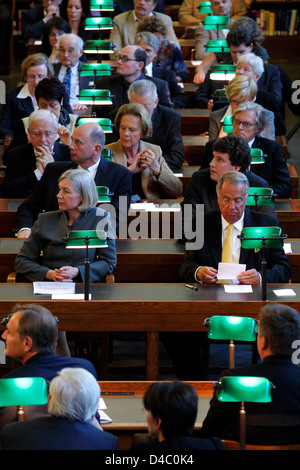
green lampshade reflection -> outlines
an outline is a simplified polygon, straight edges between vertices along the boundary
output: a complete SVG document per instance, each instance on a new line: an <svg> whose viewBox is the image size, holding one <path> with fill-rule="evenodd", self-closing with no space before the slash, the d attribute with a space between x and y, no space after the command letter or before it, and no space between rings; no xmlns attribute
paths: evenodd
<svg viewBox="0 0 300 470"><path fill-rule="evenodd" d="M213 14L213 11L211 9L211 2L201 2L199 6L199 10L198 10L200 14Z"/></svg>
<svg viewBox="0 0 300 470"><path fill-rule="evenodd" d="M272 226L268 226L266 227L244 227L244 228L238 238L240 238L242 248L249 249L261 249L265 246L267 248L283 248L283 241L287 236L282 234L282 230L280 227Z"/></svg>
<svg viewBox="0 0 300 470"><path fill-rule="evenodd" d="M112 158L115 154L112 153L110 149L105 148L103 149L102 149L101 153L101 157L102 157L108 160L111 160Z"/></svg>
<svg viewBox="0 0 300 470"><path fill-rule="evenodd" d="M113 0L90 0L90 10L93 11L114 11L114 5Z"/></svg>
<svg viewBox="0 0 300 470"><path fill-rule="evenodd" d="M112 42L108 40L87 40L84 45L84 53L89 54L95 54L99 53L104 54L112 54L113 52L113 47L114 47Z"/></svg>
<svg viewBox="0 0 300 470"><path fill-rule="evenodd" d="M230 18L226 16L221 16L211 15L205 17L202 24L204 29L228 29L228 23L230 20Z"/></svg>
<svg viewBox="0 0 300 470"><path fill-rule="evenodd" d="M250 187L247 201L247 205L250 206L274 206L276 196L272 188L256 187Z"/></svg>
<svg viewBox="0 0 300 470"><path fill-rule="evenodd" d="M274 386L269 380L263 377L247 377L238 376L234 377L223 377L215 386L217 393L217 397L219 401L228 402L245 402L264 403L268 403L272 401L271 391Z"/></svg>
<svg viewBox="0 0 300 470"><path fill-rule="evenodd" d="M208 328L208 338L217 340L240 341L256 341L257 326L254 319L249 317L229 316L220 316L216 315L206 319L204 323Z"/></svg>
<svg viewBox="0 0 300 470"><path fill-rule="evenodd" d="M71 249L81 249L86 248L86 241L88 242L88 246L92 248L103 248L107 247L107 238L106 233L102 230L86 230L76 231L76 230L68 233L66 244L66 248Z"/></svg>
<svg viewBox="0 0 300 470"><path fill-rule="evenodd" d="M80 117L77 121L76 126L86 123L95 123L99 125L100 125L104 133L112 133L113 129L113 124L111 120L107 118L87 117Z"/></svg>
<svg viewBox="0 0 300 470"><path fill-rule="evenodd" d="M84 28L86 30L109 30L113 28L113 22L111 18L107 17L90 17L85 19L85 23Z"/></svg>
<svg viewBox="0 0 300 470"><path fill-rule="evenodd" d="M206 51L209 52L221 52L219 53L226 52L230 52L230 50L226 40L208 40L206 44ZM224 64L217 64L220 65L226 65Z"/></svg>
<svg viewBox="0 0 300 470"><path fill-rule="evenodd" d="M0 406L14 406L37 405L47 404L48 400L48 396L47 383L45 379L41 377L24 377L20 378L16 378L0 379Z"/></svg>
<svg viewBox="0 0 300 470"><path fill-rule="evenodd" d="M97 76L95 77L102 76L110 76L112 72L111 73L111 68L110 64L87 63L86 63L84 64L82 64L82 65L79 72L81 77L82 76Z"/></svg>
<svg viewBox="0 0 300 470"><path fill-rule="evenodd" d="M92 89L85 89L80 91L79 96L79 102L80 104L91 105L111 105L112 103L110 90Z"/></svg>
<svg viewBox="0 0 300 470"><path fill-rule="evenodd" d="M111 202L111 197L113 194L114 193L110 193L109 188L104 186L96 186L98 197L98 202L102 202L100 203L107 202Z"/></svg>

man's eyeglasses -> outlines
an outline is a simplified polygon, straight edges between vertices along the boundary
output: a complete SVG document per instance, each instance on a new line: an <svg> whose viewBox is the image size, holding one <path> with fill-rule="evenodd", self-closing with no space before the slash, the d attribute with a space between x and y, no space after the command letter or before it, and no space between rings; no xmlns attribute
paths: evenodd
<svg viewBox="0 0 300 470"><path fill-rule="evenodd" d="M135 61L139 62L140 60L129 58L127 56L123 56L119 55L116 57L117 61L121 60L123 62L121 63L126 63L130 61Z"/></svg>
<svg viewBox="0 0 300 470"><path fill-rule="evenodd" d="M40 136L44 135L47 137L53 136L52 135L57 133L57 131L47 131L43 132L36 130L33 131L29 129L30 133L31 134L35 136L36 137L42 137Z"/></svg>
<svg viewBox="0 0 300 470"><path fill-rule="evenodd" d="M246 121L241 121L237 119L234 119L234 124L238 125L242 125L243 128L248 129L254 126L257 126L257 123L250 123Z"/></svg>

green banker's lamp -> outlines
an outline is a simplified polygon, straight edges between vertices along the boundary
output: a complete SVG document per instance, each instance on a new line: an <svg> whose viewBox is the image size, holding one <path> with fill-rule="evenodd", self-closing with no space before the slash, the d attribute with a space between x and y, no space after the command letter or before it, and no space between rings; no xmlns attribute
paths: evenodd
<svg viewBox="0 0 300 470"><path fill-rule="evenodd" d="M111 202L111 196L113 196L113 193L110 193L109 188L104 186L97 186L96 188L98 196L98 203Z"/></svg>
<svg viewBox="0 0 300 470"><path fill-rule="evenodd" d="M232 134L233 130L232 123L232 116L225 116L223 123L223 131L228 134Z"/></svg>
<svg viewBox="0 0 300 470"><path fill-rule="evenodd" d="M248 196L247 201L247 206L255 206L256 210L259 206L274 206L275 202L275 199L277 196L274 192L272 188L258 187L250 187Z"/></svg>
<svg viewBox="0 0 300 470"><path fill-rule="evenodd" d="M86 105L90 105L92 106L91 113L91 117L96 117L96 108L94 107L101 105L112 105L111 93L110 90L96 89L84 89L80 91L79 96L79 104Z"/></svg>
<svg viewBox="0 0 300 470"><path fill-rule="evenodd" d="M106 160L111 161L115 154L110 151L112 150L105 148L101 151L101 157L105 158Z"/></svg>
<svg viewBox="0 0 300 470"><path fill-rule="evenodd" d="M77 230L69 232L67 237L65 240L67 249L86 249L85 264L84 289L84 299L89 301L89 270L90 264L88 251L89 247L94 248L107 248L107 237L106 233L102 230Z"/></svg>
<svg viewBox="0 0 300 470"><path fill-rule="evenodd" d="M241 402L240 415L240 450L245 450L246 442L246 412L244 404L246 402L261 403L269 403L272 401L271 390L275 387L269 380L263 377L232 376L224 377L220 381L215 383L214 386L218 400L224 402Z"/></svg>
<svg viewBox="0 0 300 470"><path fill-rule="evenodd" d="M241 241L241 247L245 249L253 249L257 251L262 250L262 270L261 274L262 278L262 300L266 302L266 267L265 248L283 248L283 243L287 236L287 235L282 234L282 230L280 227L270 226L265 227L244 227L241 233L238 237Z"/></svg>
<svg viewBox="0 0 300 470"><path fill-rule="evenodd" d="M230 52L230 50L226 40L221 40L217 39L219 40L208 40L205 47L207 52L218 52L216 53ZM228 64L215 64L218 65L230 65Z"/></svg>
<svg viewBox="0 0 300 470"><path fill-rule="evenodd" d="M99 40L88 40L85 42L83 50L85 54L95 54L98 58L97 62L101 62L101 59L102 55L106 55L113 54L113 50L114 46L112 42L108 40L103 40L97 39Z"/></svg>
<svg viewBox="0 0 300 470"><path fill-rule="evenodd" d="M114 4L113 0L90 0L90 10L93 11L99 12L106 11L114 11Z"/></svg>
<svg viewBox="0 0 300 470"><path fill-rule="evenodd" d="M215 64L210 70L210 79L212 80L225 81L230 81L234 78L236 70L236 66L232 64Z"/></svg>
<svg viewBox="0 0 300 470"><path fill-rule="evenodd" d="M82 78L82 76L86 76L90 77L93 76L95 81L97 77L109 76L113 73L111 71L111 67L109 64L95 63L86 63L81 66L79 73Z"/></svg>
<svg viewBox="0 0 300 470"><path fill-rule="evenodd" d="M113 131L113 124L111 120L107 118L87 117L80 117L77 121L76 126L86 123L95 123L99 125L102 129L104 133L112 133Z"/></svg>
<svg viewBox="0 0 300 470"><path fill-rule="evenodd" d="M84 28L87 31L98 31L99 33L98 38L101 39L100 37L101 31L106 30L112 30L113 28L113 23L112 18L108 17L89 17L85 19L85 23Z"/></svg>
<svg viewBox="0 0 300 470"><path fill-rule="evenodd" d="M48 403L48 392L47 383L45 379L41 377L23 377L19 378L14 378L0 379L0 407L9 406L18 406L18 421L22 421L25 417L24 412L24 406L29 405L43 405Z"/></svg>
<svg viewBox="0 0 300 470"><path fill-rule="evenodd" d="M251 158L251 164L261 164L265 163L265 158L267 157L266 153L265 155L261 149L253 148L251 148L250 152Z"/></svg>
<svg viewBox="0 0 300 470"><path fill-rule="evenodd" d="M207 15L204 19L202 23L203 27L203 29L210 30L217 30L217 39L219 39L219 30L228 29L228 23L230 20L230 18L226 16Z"/></svg>
<svg viewBox="0 0 300 470"><path fill-rule="evenodd" d="M199 8L198 10L200 14L207 14L212 15L213 13L213 11L211 9L211 2L202 2L201 4L200 2Z"/></svg>
<svg viewBox="0 0 300 470"><path fill-rule="evenodd" d="M251 342L256 341L257 325L254 319L249 317L231 316L216 315L205 319L204 325L208 327L208 338L214 340L224 340L229 341L229 367L231 368L235 367L235 346L234 341L242 341Z"/></svg>

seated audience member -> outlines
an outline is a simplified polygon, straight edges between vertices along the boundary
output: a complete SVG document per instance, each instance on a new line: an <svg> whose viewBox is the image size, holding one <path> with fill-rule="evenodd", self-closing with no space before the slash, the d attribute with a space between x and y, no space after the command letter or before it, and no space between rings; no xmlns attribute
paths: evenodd
<svg viewBox="0 0 300 470"><path fill-rule="evenodd" d="M293 360L293 355L300 336L300 318L298 312L288 306L279 304L274 304L263 307L259 315L257 342L257 348L262 362L248 366L238 367L223 371L221 377L228 376L267 377L275 387L271 390L272 399L270 403L245 403L246 417L246 444L269 445L274 445L299 443L300 417L300 406L298 394L300 383L300 371L298 363ZM240 407L238 403L227 403L219 401L215 392L201 430L201 436L205 437L213 435L225 439L239 441L239 411Z"/></svg>
<svg viewBox="0 0 300 470"><path fill-rule="evenodd" d="M229 83L226 89L226 95L229 105L210 113L209 120L209 129L208 127L209 140L214 140L219 137L226 135L223 128L223 124L225 116L232 116L232 113L239 104L246 102L255 102L259 104L257 100L257 92L258 90L256 82L251 78L247 76L235 76ZM268 109L262 108L265 116L265 124L260 133L261 137L267 138L271 140L275 140L274 113Z"/></svg>
<svg viewBox="0 0 300 470"><path fill-rule="evenodd" d="M262 107L255 103L246 102L239 105L233 112L232 119L233 135L244 138L248 143L250 148L262 149L264 155L267 155L263 164L256 165L252 165L251 169L254 173L267 181L269 185L274 191L278 199L285 199L290 197L291 193L291 180L287 166L283 156L282 149L280 143L261 137L260 132L264 127L264 113ZM201 168L207 168L213 157L212 152L212 148L213 140L206 144L205 149L201 163Z"/></svg>
<svg viewBox="0 0 300 470"><path fill-rule="evenodd" d="M90 9L90 0L63 0L60 8L61 12L61 17L68 22L72 33L78 35L85 42L88 40L99 39L99 31L85 30L85 18L92 17L92 13Z"/></svg>
<svg viewBox="0 0 300 470"><path fill-rule="evenodd" d="M66 357L66 355L59 355L55 353L56 347L62 336L62 332L58 332L57 320L50 311L40 305L30 304L17 304L14 308L11 315L5 319L4 323L6 328L1 337L5 342L5 352L6 356L20 362L20 366L13 369L1 378L36 377L42 377L47 381L51 381L62 368L69 367L83 368L91 373L97 378L96 370L93 364L89 361L85 359L70 357ZM17 420L17 407L0 407L0 430L6 424ZM41 405L37 406L24 406L24 414L27 420L37 416L47 415L47 405Z"/></svg>
<svg viewBox="0 0 300 470"><path fill-rule="evenodd" d="M156 145L144 142L143 138L151 135L152 131L152 123L146 108L140 104L136 103L132 103L121 106L116 116L114 125L119 134L120 138L117 142L105 146L114 154L113 161L126 167L133 173L132 191L133 195L137 195L142 199L157 199L161 197L161 193L171 197L176 198L181 195L182 189L182 183L174 174L168 166L163 157L161 148Z"/></svg>
<svg viewBox="0 0 300 470"><path fill-rule="evenodd" d="M43 28L46 23L54 17L60 16L60 10L59 6L62 0L43 0L41 5L28 9L24 14L23 26L22 30L23 36L24 41L27 42L30 38L41 39L42 35Z"/></svg>
<svg viewBox="0 0 300 470"><path fill-rule="evenodd" d="M42 79L37 86L35 91L35 95L39 109L52 111L58 121L58 137L62 143L69 145L71 141L71 136L74 130L78 116L68 112L68 109L65 108L63 104L65 93L65 87L56 77ZM28 140L28 130L29 116L21 119L17 125L13 138L8 148L9 150L19 145L25 144Z"/></svg>
<svg viewBox="0 0 300 470"><path fill-rule="evenodd" d="M130 10L134 10L134 0L115 0L114 3L114 14L115 16ZM161 13L165 13L165 9L164 0L158 0L156 5L154 9L154 11Z"/></svg>
<svg viewBox="0 0 300 470"><path fill-rule="evenodd" d="M183 1L179 9L178 18L180 23L187 24L197 24L201 21L203 21L204 17L208 15L204 14L199 14L199 2L196 0L183 0ZM244 0L229 0L222 0L218 2L226 6L228 2L230 6L230 16L232 20L236 20L237 18L245 16L247 11L246 6Z"/></svg>
<svg viewBox="0 0 300 470"><path fill-rule="evenodd" d="M187 97L184 93L183 89L178 84L175 73L174 71L160 67L155 66L153 62L154 62L156 56L159 49L159 41L157 37L152 33L146 31L137 34L135 38L135 44L136 44L144 49L146 53L147 59L145 70L145 75L161 79L167 82L170 93L170 97L172 104L175 109L179 109L184 107L187 103Z"/></svg>
<svg viewBox="0 0 300 470"><path fill-rule="evenodd" d="M43 53L48 56L49 60L53 64L58 62L59 46L59 41L61 37L65 34L71 33L71 29L69 25L63 18L59 17L54 17L45 24L43 28L42 37L42 43L41 47L37 52Z"/></svg>
<svg viewBox="0 0 300 470"><path fill-rule="evenodd" d="M94 376L84 369L76 368L66 368L58 372L57 376L52 379L49 390L48 412L50 416L39 417L21 422L8 424L1 431L1 450L116 450L118 443L118 438L101 429L97 429L92 423L99 407L100 387Z"/></svg>
<svg viewBox="0 0 300 470"><path fill-rule="evenodd" d="M30 142L13 148L6 153L5 158L6 169L5 175L1 189L3 197L8 198L24 198L28 197L42 176L48 164L55 161L70 161L70 152L68 146L57 142L58 132L58 124L56 116L50 111L38 109L30 115L28 123L28 135Z"/></svg>
<svg viewBox="0 0 300 470"><path fill-rule="evenodd" d="M116 263L116 252L114 236L108 213L100 207L96 207L98 199L95 182L88 171L81 170L69 170L63 173L59 179L59 191L57 195L59 210L39 214L38 219L33 226L29 238L25 240L16 258L15 265L15 270L31 282L39 281L72 282L83 282L85 277L85 255L84 250L70 250L66 248L66 243L63 241L71 230L105 230L109 238L105 249L89 249L89 276L90 282L99 282L115 269Z"/></svg>
<svg viewBox="0 0 300 470"><path fill-rule="evenodd" d="M156 17L150 16L138 24L137 33L142 32L150 32L156 35L159 41L159 48L154 63L155 66L170 69L174 71L178 82L186 82L189 76L189 72L186 66L181 49L176 43L166 39L167 29L163 21Z"/></svg>
<svg viewBox="0 0 300 470"><path fill-rule="evenodd" d="M54 211L58 209L57 195L59 190L58 183L59 178L64 171L72 169L88 169L94 179L96 186L107 186L112 194L111 199L112 208L115 209L116 214L111 214L112 224L116 218L116 229L127 215L131 199L132 173L127 169L100 156L105 144L105 135L100 126L94 123L84 123L75 128L70 146L71 162L57 162L47 165L46 169L43 176L36 186L33 192L18 208L15 221L15 228L18 238L28 238L32 226L37 219L39 214L44 211ZM122 201L119 196L123 196Z"/></svg>
<svg viewBox="0 0 300 470"><path fill-rule="evenodd" d="M132 451L157 452L179 452L195 450L225 450L225 446L220 439L213 438L203 439L196 439L192 437L194 427L197 416L198 404L198 397L194 388L189 384L175 381L170 383L158 382L151 384L146 391L143 398L143 402L144 406L147 411L147 419L148 431L152 440L147 443L137 441L131 448Z"/></svg>
<svg viewBox="0 0 300 470"><path fill-rule="evenodd" d="M195 60L202 60L210 54L206 50L206 45L208 41L213 40L225 40L229 30L227 29L219 29L218 31L213 29L204 29L202 21L199 25L195 31ZM226 16L230 18L231 2L230 0L213 0L210 5L213 15L220 16Z"/></svg>
<svg viewBox="0 0 300 470"><path fill-rule="evenodd" d="M145 79L153 81L157 88L157 93L159 98L160 104L171 108L172 104L170 98L170 93L167 82L158 78L150 77L146 76L144 73L147 60L146 52L140 47L136 45L130 45L122 49L118 57L116 73L111 76L98 79L96 83L96 89L107 89L111 91L113 106L97 106L97 115L100 117L107 117L108 113L114 110L118 110L123 104L127 104L129 102L127 93L130 85L136 80Z"/></svg>
<svg viewBox="0 0 300 470"><path fill-rule="evenodd" d="M167 39L174 42L179 45L179 42L174 31L171 18L167 15L154 11L157 4L157 0L150 0L146 2L145 0L134 0L134 10L127 11L118 15L114 16L113 21L114 25L110 35L110 39L115 47L115 53L117 54L126 46L134 44L134 40L137 30L138 23L151 16L157 17L165 24L167 32L166 40Z"/></svg>
<svg viewBox="0 0 300 470"><path fill-rule="evenodd" d="M12 135L14 132L16 123L21 119L30 115L35 110L38 108L35 96L35 91L36 87L41 80L53 76L53 67L45 54L33 54L26 57L23 61L21 66L24 85L18 87L10 90L6 94L6 102L5 106L2 106L0 117L0 135L3 139L8 134Z"/></svg>

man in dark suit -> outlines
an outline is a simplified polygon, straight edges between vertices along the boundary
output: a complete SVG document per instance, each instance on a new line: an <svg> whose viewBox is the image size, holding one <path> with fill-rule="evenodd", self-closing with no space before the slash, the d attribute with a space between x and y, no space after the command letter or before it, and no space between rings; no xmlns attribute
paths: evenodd
<svg viewBox="0 0 300 470"><path fill-rule="evenodd" d="M167 84L168 83L158 78L150 77L145 76L143 72L147 61L145 51L140 47L135 45L131 45L123 48L120 53L118 58L116 71L117 73L109 77L100 78L96 83L96 89L107 89L111 91L113 106L97 106L97 115L100 117L107 117L108 113L115 109L119 109L120 106L129 102L127 93L130 85L132 83L136 80L145 79L153 81L156 86L160 104L171 108L172 104L170 98L170 92Z"/></svg>
<svg viewBox="0 0 300 470"><path fill-rule="evenodd" d="M24 15L23 38L26 43L30 38L41 38L44 25L51 19L55 16L59 16L60 14L59 6L62 0L43 0L42 5L39 5L26 11Z"/></svg>
<svg viewBox="0 0 300 470"><path fill-rule="evenodd" d="M48 406L49 416L9 424L4 427L1 434L1 450L116 450L118 443L118 438L91 424L92 419L95 415L99 406L100 388L96 379L86 370L79 368L62 369L51 382L49 389L49 401Z"/></svg>
<svg viewBox="0 0 300 470"><path fill-rule="evenodd" d="M267 181L279 199L286 199L290 197L292 188L291 181L286 163L283 156L281 145L276 142L259 136L260 130L264 128L264 114L261 106L255 103L246 102L239 105L234 111L232 116L233 128L233 135L244 138L248 143L250 148L261 149L266 156L263 164L254 164L250 167L253 172ZM213 157L212 150L213 141L207 143L201 164L201 168L207 168Z"/></svg>
<svg viewBox="0 0 300 470"><path fill-rule="evenodd" d="M299 443L300 419L300 403L298 391L300 386L300 377L299 360L295 349L300 337L300 317L297 311L285 305L275 304L265 306L260 313L258 325L257 348L262 362L252 365L225 370L220 377L229 376L264 377L271 381L274 386L271 392L272 399L271 403L244 403L247 417L246 444L269 445ZM213 435L225 439L239 441L239 418L240 404L220 402L217 398L216 390L210 403L210 408L201 428L201 436L206 437Z"/></svg>
<svg viewBox="0 0 300 470"><path fill-rule="evenodd" d="M165 68L153 66L153 62L157 55L159 48L159 41L157 37L153 33L146 31L137 34L135 38L135 43L144 49L146 53L147 57L147 61L145 69L145 74L151 77L158 78L167 82L170 93L171 100L175 109L179 109L184 107L187 103L188 99L183 90L177 81L175 72L171 70Z"/></svg>
<svg viewBox="0 0 300 470"><path fill-rule="evenodd" d="M57 136L58 121L55 115L51 111L39 109L31 114L29 120L28 134L30 139L30 143L19 146L8 151L5 157L6 170L4 180L2 186L2 196L8 198L25 198L29 196L44 173L46 166L50 163L56 161L70 161L70 155L69 146L56 142Z"/></svg>
<svg viewBox="0 0 300 470"><path fill-rule="evenodd" d="M58 180L61 174L68 169L81 168L88 169L93 176L97 186L107 186L112 194L111 199L111 207L105 207L106 210L110 211L112 220L116 221L116 229L118 230L119 223L126 217L130 205L132 186L132 174L128 169L118 164L108 161L101 156L101 151L104 147L105 143L105 136L100 126L94 123L86 123L80 125L74 130L70 146L71 162L57 162L47 165L44 175L36 186L33 192L19 207L16 215L15 224L15 230L18 234L18 238L28 238L32 225L37 220L38 214L44 211L58 210L57 196L58 190ZM120 201L120 196L124 197ZM111 212L114 209L116 213Z"/></svg>

